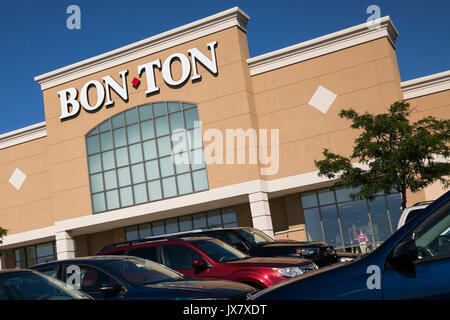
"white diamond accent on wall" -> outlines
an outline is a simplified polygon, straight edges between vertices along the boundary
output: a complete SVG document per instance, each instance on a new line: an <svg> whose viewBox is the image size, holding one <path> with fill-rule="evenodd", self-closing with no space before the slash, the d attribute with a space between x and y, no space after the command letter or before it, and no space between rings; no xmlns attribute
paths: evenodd
<svg viewBox="0 0 450 320"><path fill-rule="evenodd" d="M335 100L337 96L336 94L331 91L320 85L319 86L312 97L308 103L310 105L325 114L326 114L329 109Z"/></svg>
<svg viewBox="0 0 450 320"><path fill-rule="evenodd" d="M8 182L18 190L20 190L20 189L22 186L27 177L25 173L23 173L20 169L16 168L11 176Z"/></svg>

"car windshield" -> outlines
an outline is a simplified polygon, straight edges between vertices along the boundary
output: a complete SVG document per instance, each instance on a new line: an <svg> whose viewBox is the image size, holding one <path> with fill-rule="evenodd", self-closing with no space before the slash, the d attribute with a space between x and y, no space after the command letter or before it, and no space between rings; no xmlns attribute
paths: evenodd
<svg viewBox="0 0 450 320"><path fill-rule="evenodd" d="M174 281L183 279L183 275L173 270L158 263L149 260L137 258L128 258L126 259L120 259L114 260L105 264L104 267L133 285L140 286L170 281Z"/></svg>
<svg viewBox="0 0 450 320"><path fill-rule="evenodd" d="M241 234L241 235L245 237L245 239L251 243L251 244L256 246L269 243L273 243L276 241L270 237L260 230L251 228L252 229L237 229L235 230Z"/></svg>
<svg viewBox="0 0 450 320"><path fill-rule="evenodd" d="M75 289L70 288L64 283L54 278L28 271L18 271L16 272L9 272L0 274L0 300L61 300L84 299L90 299L90 297Z"/></svg>
<svg viewBox="0 0 450 320"><path fill-rule="evenodd" d="M220 263L240 260L248 258L249 256L236 249L229 245L219 240L198 240L191 243L195 246L216 262L220 262Z"/></svg>

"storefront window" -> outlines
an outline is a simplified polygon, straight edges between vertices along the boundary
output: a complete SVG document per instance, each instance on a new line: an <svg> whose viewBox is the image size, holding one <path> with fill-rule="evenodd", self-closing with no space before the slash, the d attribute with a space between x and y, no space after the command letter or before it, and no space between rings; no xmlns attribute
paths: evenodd
<svg viewBox="0 0 450 320"><path fill-rule="evenodd" d="M197 229L224 227L237 227L237 219L236 212L234 207L228 207L226 208L218 209L205 212L157 221L140 225L127 227L125 230L126 240L129 241L146 238L152 236L158 236L166 234L192 230Z"/></svg>
<svg viewBox="0 0 450 320"><path fill-rule="evenodd" d="M54 242L47 243L15 249L14 251L15 263L15 268L27 268L33 266L33 265L55 260L56 260L56 251Z"/></svg>
<svg viewBox="0 0 450 320"><path fill-rule="evenodd" d="M89 132L86 137L86 143L93 212L97 213L102 212L205 190L209 188L203 151L201 130L198 126L198 116L197 105L179 102L160 102L137 107L118 114L102 123ZM181 160L174 161L173 152L175 143L183 143L183 148L176 157Z"/></svg>
<svg viewBox="0 0 450 320"><path fill-rule="evenodd" d="M325 189L301 194L301 200L305 221L307 237L308 241L324 241L339 249L348 249L354 251L360 250L361 239L366 239L368 246L373 248L378 244L387 239L392 233L397 223L401 213L400 210L401 199L399 193L394 193L387 195L383 193L379 193L373 201L363 200L355 200L351 199L350 194L357 192L358 188L341 188L336 190ZM359 236L363 233L364 237Z"/></svg>

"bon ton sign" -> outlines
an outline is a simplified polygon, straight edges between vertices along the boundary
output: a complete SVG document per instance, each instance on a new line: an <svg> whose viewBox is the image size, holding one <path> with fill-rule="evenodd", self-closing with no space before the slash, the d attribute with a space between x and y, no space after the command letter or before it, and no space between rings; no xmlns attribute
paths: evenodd
<svg viewBox="0 0 450 320"><path fill-rule="evenodd" d="M156 81L155 76L155 72L161 72L164 81L168 86L173 87L179 86L186 82L189 78L193 81L202 79L198 71L198 63L208 70L215 76L218 72L215 50L218 41L207 43L207 47L210 52L210 58L196 48L187 50L187 55L182 53L175 53L166 58L163 62L159 59L148 62L137 66L137 73L140 78L144 78L147 86L145 94L153 94L159 92L159 85ZM125 103L128 99L127 73L130 71L126 69L119 72L120 81L115 80L109 75L102 77L102 81L94 80L87 81L79 91L77 88L72 87L61 90L57 92L59 98L61 111L60 120L66 120L75 116L80 112L81 108L89 112L95 111L102 107L103 103L106 106L111 106L115 103L111 99L111 91L114 91ZM178 61L181 65L181 76L175 80L173 76L171 66L173 61ZM89 90L94 90L95 94L91 102L88 95ZM136 87L140 80L135 78L132 83Z"/></svg>

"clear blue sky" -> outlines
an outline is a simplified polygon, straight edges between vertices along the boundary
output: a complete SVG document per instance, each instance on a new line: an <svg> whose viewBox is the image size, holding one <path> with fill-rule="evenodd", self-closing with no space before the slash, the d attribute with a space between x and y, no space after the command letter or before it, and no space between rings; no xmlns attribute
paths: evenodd
<svg viewBox="0 0 450 320"><path fill-rule="evenodd" d="M389 15L400 33L396 43L400 72L403 81L443 71L450 69L450 0L389 0L383 1L367 0L317 0L245 0L239 1L219 0L164 1L142 0L117 1L113 0L26 0L22 1L3 1L0 5L0 95L0 134L40 122L45 120L41 87L33 80L36 76L146 38L239 5L250 17L247 35L251 57L275 50L365 22L370 15L366 13L367 6L374 4L380 7L382 16ZM67 15L66 10L71 3L81 7L81 30L69 30L66 26Z"/></svg>

